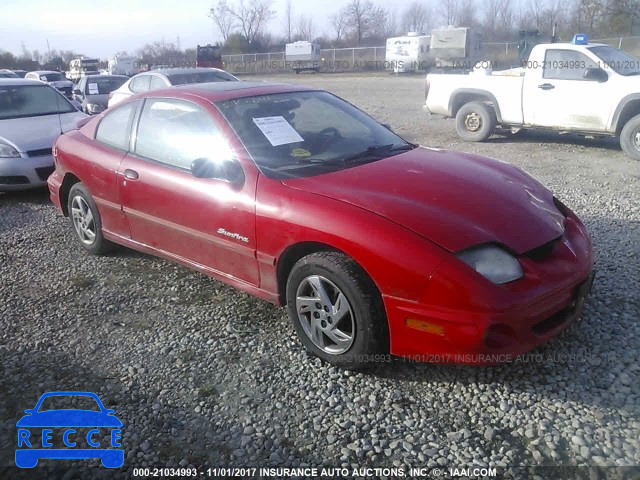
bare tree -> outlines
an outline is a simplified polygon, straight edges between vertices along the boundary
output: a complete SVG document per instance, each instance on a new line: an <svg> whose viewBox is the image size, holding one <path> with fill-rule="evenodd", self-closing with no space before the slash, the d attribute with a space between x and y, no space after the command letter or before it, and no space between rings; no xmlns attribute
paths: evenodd
<svg viewBox="0 0 640 480"><path fill-rule="evenodd" d="M458 15L456 19L456 23L461 26L473 26L477 24L476 17L476 5L474 0L460 0L459 5L458 11Z"/></svg>
<svg viewBox="0 0 640 480"><path fill-rule="evenodd" d="M237 5L233 6L226 4L226 10L229 14L236 22L240 31L244 36L249 44L252 45L257 37L259 37L266 25L275 15L275 11L271 9L271 0L239 0Z"/></svg>
<svg viewBox="0 0 640 480"><path fill-rule="evenodd" d="M209 17L213 19L214 23L220 32L223 38L223 41L226 43L232 31L236 25L236 18L232 15L228 6L225 0L220 0L217 6L210 8Z"/></svg>
<svg viewBox="0 0 640 480"><path fill-rule="evenodd" d="M375 5L369 0L351 0L345 8L342 14L345 17L347 24L351 26L353 36L359 46L364 38L378 34L384 31L384 27L387 20L387 12L383 9Z"/></svg>
<svg viewBox="0 0 640 480"><path fill-rule="evenodd" d="M286 32L287 36L287 43L291 43L292 39L293 27L293 19L292 2L291 0L287 0L285 11Z"/></svg>
<svg viewBox="0 0 640 480"><path fill-rule="evenodd" d="M455 25L458 23L460 14L460 0L442 0L441 5L441 15L445 25Z"/></svg>
<svg viewBox="0 0 640 480"><path fill-rule="evenodd" d="M404 13L402 17L402 26L404 31L416 31L422 33L428 33L431 29L431 11L428 5L423 4L416 1L411 4Z"/></svg>
<svg viewBox="0 0 640 480"><path fill-rule="evenodd" d="M343 10L342 10L330 16L330 21L336 34L335 42L340 43L345 32L346 28L346 17Z"/></svg>
<svg viewBox="0 0 640 480"><path fill-rule="evenodd" d="M300 15L297 22L296 34L296 38L304 40L312 41L315 36L316 29L312 18Z"/></svg>
<svg viewBox="0 0 640 480"><path fill-rule="evenodd" d="M503 39L508 38L513 28L514 16L511 0L486 0L484 6L484 14L482 23L484 30L485 39Z"/></svg>

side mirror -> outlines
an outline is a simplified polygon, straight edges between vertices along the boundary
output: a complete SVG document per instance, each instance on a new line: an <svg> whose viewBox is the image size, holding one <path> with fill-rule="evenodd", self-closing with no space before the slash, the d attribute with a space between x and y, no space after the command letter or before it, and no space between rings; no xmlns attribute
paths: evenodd
<svg viewBox="0 0 640 480"><path fill-rule="evenodd" d="M224 180L234 184L238 184L244 182L244 173L239 163L234 160L225 160L218 162L214 162L206 158L198 158L192 162L191 169L192 175L197 178L212 178Z"/></svg>
<svg viewBox="0 0 640 480"><path fill-rule="evenodd" d="M600 82L606 82L608 79L608 74L603 69L595 67L596 68L589 68L585 69L583 76L584 80L590 80Z"/></svg>

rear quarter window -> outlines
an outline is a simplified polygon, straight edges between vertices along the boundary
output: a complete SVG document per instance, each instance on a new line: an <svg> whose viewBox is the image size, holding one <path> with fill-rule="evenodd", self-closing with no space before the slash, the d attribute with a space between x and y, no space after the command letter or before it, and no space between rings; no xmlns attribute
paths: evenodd
<svg viewBox="0 0 640 480"><path fill-rule="evenodd" d="M107 113L100 122L97 128L95 138L97 141L120 150L129 151L129 144L132 120L137 108L139 101L125 104Z"/></svg>

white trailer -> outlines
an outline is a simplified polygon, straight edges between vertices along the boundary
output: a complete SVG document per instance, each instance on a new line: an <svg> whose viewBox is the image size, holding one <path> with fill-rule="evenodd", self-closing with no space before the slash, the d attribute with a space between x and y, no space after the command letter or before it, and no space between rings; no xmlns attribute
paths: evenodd
<svg viewBox="0 0 640 480"><path fill-rule="evenodd" d="M386 42L385 60L387 68L393 69L394 73L400 73L426 69L430 57L429 56L431 37L430 35L424 35L417 32L408 32L406 36L389 38Z"/></svg>
<svg viewBox="0 0 640 480"><path fill-rule="evenodd" d="M286 44L285 49L285 61L288 67L289 65L297 74L301 71L308 70L317 72L320 68L321 55L320 50L320 45L312 43L308 41L297 41L293 43Z"/></svg>
<svg viewBox="0 0 640 480"><path fill-rule="evenodd" d="M130 56L116 55L108 60L108 73L112 75L123 75L132 76L139 72L139 62L138 58Z"/></svg>
<svg viewBox="0 0 640 480"><path fill-rule="evenodd" d="M479 33L473 29L466 27L451 27L434 29L431 33L430 53L435 62L436 68L460 68L466 70L471 70L475 62L480 58L482 46L481 38Z"/></svg>

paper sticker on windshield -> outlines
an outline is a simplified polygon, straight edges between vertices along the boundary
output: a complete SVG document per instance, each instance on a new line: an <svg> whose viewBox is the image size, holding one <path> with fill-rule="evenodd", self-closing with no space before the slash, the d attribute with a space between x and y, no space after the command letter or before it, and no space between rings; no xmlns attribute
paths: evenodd
<svg viewBox="0 0 640 480"><path fill-rule="evenodd" d="M97 83L90 83L88 84L89 94L98 94L99 92Z"/></svg>
<svg viewBox="0 0 640 480"><path fill-rule="evenodd" d="M292 143L303 142L304 140L288 122L281 116L273 116L271 117L267 117L253 118L253 121L273 146L277 146Z"/></svg>

